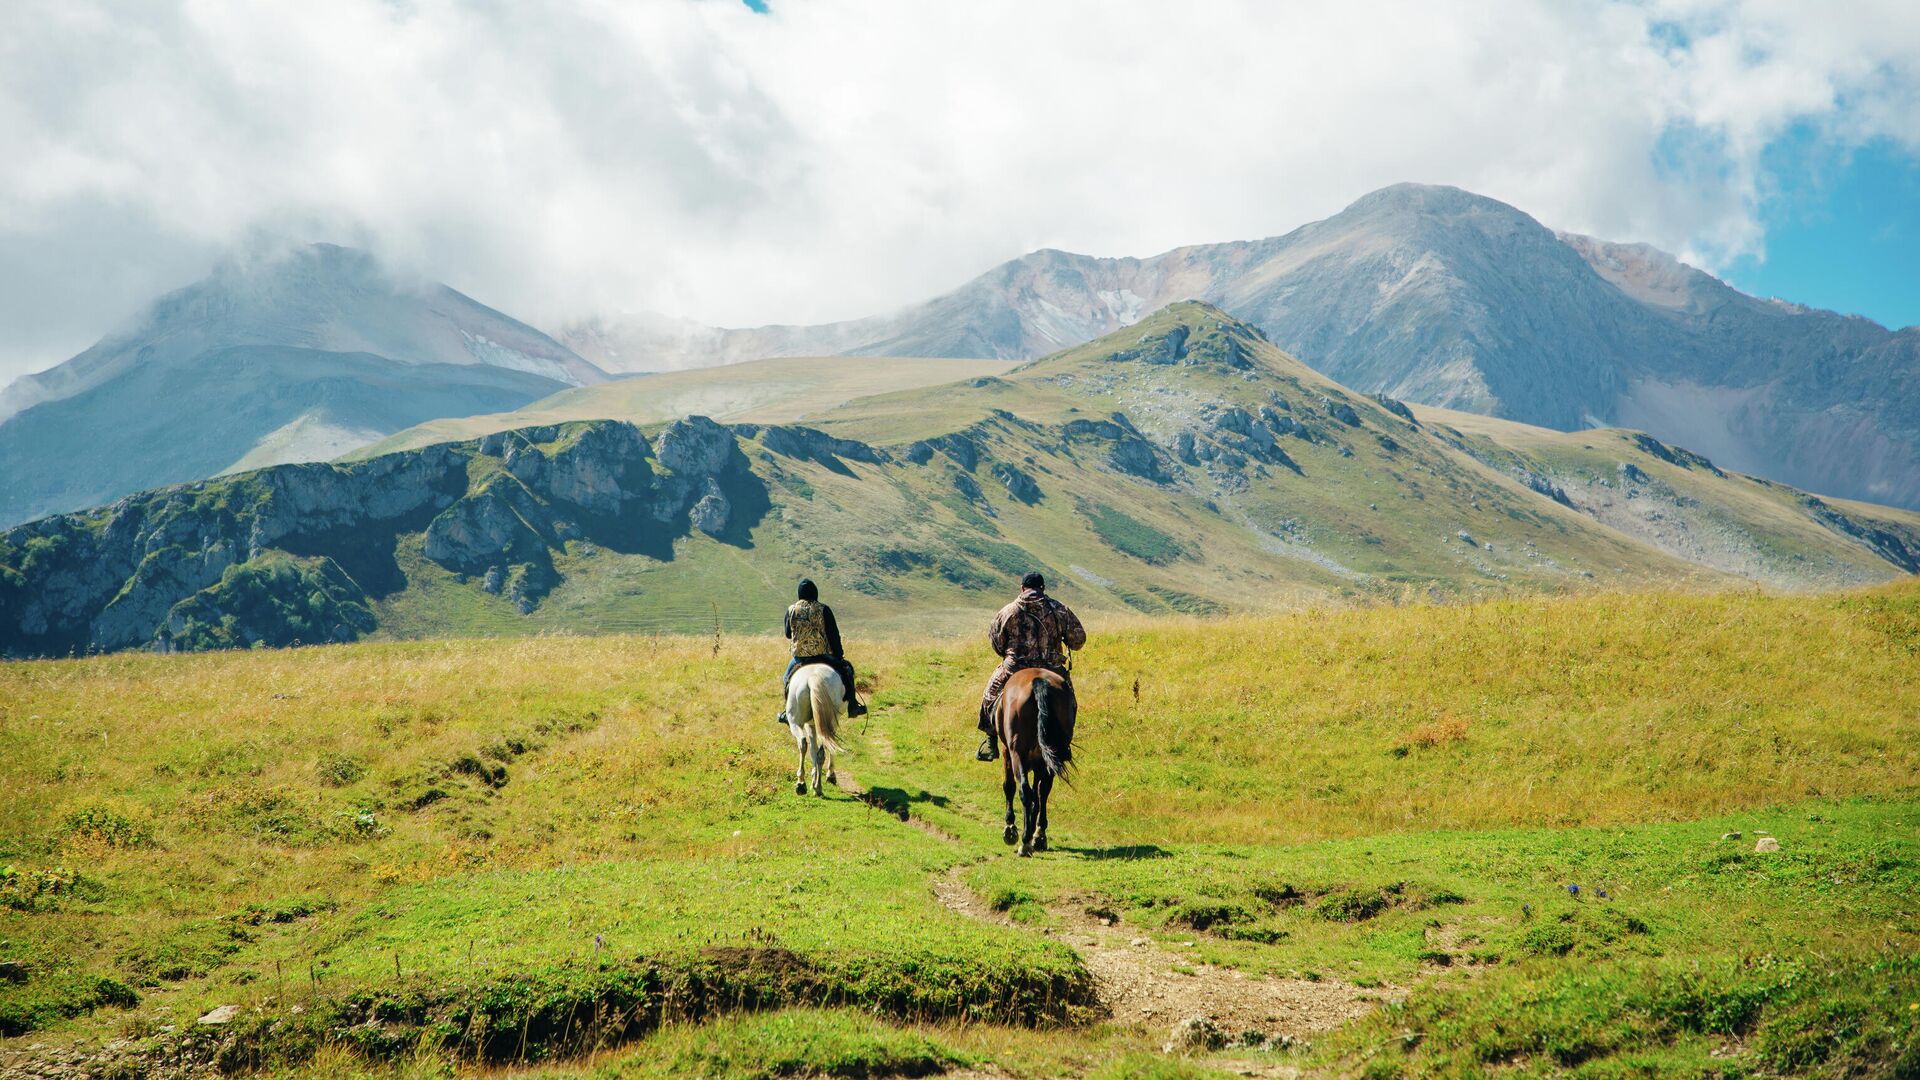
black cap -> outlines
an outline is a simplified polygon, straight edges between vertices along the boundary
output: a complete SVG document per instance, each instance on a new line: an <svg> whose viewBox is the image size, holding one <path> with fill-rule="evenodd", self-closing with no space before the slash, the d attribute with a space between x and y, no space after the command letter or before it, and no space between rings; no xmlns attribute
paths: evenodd
<svg viewBox="0 0 1920 1080"><path fill-rule="evenodd" d="M815 584L809 579L802 578L798 585L798 599L805 601L814 601L818 599L818 590Z"/></svg>
<svg viewBox="0 0 1920 1080"><path fill-rule="evenodd" d="M1038 572L1028 572L1021 581L1022 588L1037 591L1045 591L1045 578Z"/></svg>

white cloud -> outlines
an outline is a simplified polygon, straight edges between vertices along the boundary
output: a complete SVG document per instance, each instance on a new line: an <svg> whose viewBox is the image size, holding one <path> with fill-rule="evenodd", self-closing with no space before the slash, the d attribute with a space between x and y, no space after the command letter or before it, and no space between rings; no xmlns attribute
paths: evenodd
<svg viewBox="0 0 1920 1080"><path fill-rule="evenodd" d="M158 292L196 277L220 252L263 235L354 242L549 328L591 313L648 309L733 325L869 314L943 290L1009 256L1044 245L1103 254L1150 254L1181 243L1269 235L1332 212L1367 190L1402 179L1454 183L1512 202L1553 226L1655 243L1709 264L1761 248L1762 149L1793 125L1813 124L1845 144L1881 135L1920 143L1920 10L1905 2L1813 6L1784 0L1678 0L1580 5L1534 0L1279 5L1253 0L1171 6L1101 0L908 4L871 0L781 0L763 17L730 0L489 4L423 0L331 0L327 4L12 0L0 19L0 377L60 361Z"/></svg>

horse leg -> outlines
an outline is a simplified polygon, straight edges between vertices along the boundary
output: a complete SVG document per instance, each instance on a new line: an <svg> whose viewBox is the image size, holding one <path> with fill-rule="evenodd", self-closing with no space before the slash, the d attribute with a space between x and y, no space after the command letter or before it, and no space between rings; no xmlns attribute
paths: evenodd
<svg viewBox="0 0 1920 1080"><path fill-rule="evenodd" d="M1037 828L1033 844L1034 850L1043 851L1048 849L1047 828L1047 807L1053 781L1053 775L1043 768L1036 771Z"/></svg>
<svg viewBox="0 0 1920 1080"><path fill-rule="evenodd" d="M795 788L796 794L804 795L806 791L806 766L809 754L808 738L804 728L796 737L799 759L796 774L796 781Z"/></svg>
<svg viewBox="0 0 1920 1080"><path fill-rule="evenodd" d="M1015 822L1014 797L1017 786L1014 759L1010 751L1003 755L1003 789L1006 803L1005 822L1003 840L1008 845L1013 845L1017 838Z"/></svg>
<svg viewBox="0 0 1920 1080"><path fill-rule="evenodd" d="M813 762L812 789L814 796L822 796L822 780L824 772L824 761L826 754L824 743L816 733L813 740L812 758Z"/></svg>
<svg viewBox="0 0 1920 1080"><path fill-rule="evenodd" d="M1031 856L1037 816L1037 796L1030 772L1023 770L1020 781L1020 791L1024 814L1024 829L1018 854L1023 857Z"/></svg>

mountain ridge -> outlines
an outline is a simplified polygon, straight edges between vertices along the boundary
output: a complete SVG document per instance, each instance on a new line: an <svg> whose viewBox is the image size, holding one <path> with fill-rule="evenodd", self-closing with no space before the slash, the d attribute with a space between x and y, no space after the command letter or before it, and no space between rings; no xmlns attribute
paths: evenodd
<svg viewBox="0 0 1920 1080"><path fill-rule="evenodd" d="M1664 440L1691 446L1702 429L1715 440L1703 450L1741 470L1839 496L1920 508L1920 328L1889 330L1867 319L1754 298L1648 245L1616 244L1552 230L1515 207L1455 188L1400 183L1364 196L1334 216L1267 239L1181 246L1148 258L1100 258L1044 249L1008 261L940 296L883 316L832 324L726 330L640 322L563 333L585 353L624 369L648 362L674 369L748 357L820 354L1030 358L1111 332L1172 301L1200 298L1260 327L1281 347L1354 389L1570 430L1619 424L1645 428Z"/></svg>
<svg viewBox="0 0 1920 1080"><path fill-rule="evenodd" d="M0 533L0 649L13 656L132 648L193 649L450 634L765 628L803 572L835 591L842 611L870 626L946 627L1034 568L1084 612L1216 614L1348 599L1372 601L1654 585L1724 586L1744 578L1803 588L1890 580L1920 554L1920 515L1807 502L1798 492L1728 473L1701 457L1635 433L1581 433L1568 445L1512 447L1385 397L1356 394L1298 363L1251 326L1201 302L1174 304L1115 334L1004 372L857 399L801 425L680 418L648 431L620 421L581 421L504 431L343 464L283 465L131 496L102 509L45 519Z"/></svg>
<svg viewBox="0 0 1920 1080"><path fill-rule="evenodd" d="M311 245L259 263L226 263L202 280L164 296L100 342L51 370L15 381L0 393L0 455L11 480L0 496L0 524L97 504L133 491L210 476L235 467L339 454L352 446L431 418L513 408L570 386L605 381L606 374L542 333L442 285L409 284L392 277L371 255L331 245Z"/></svg>

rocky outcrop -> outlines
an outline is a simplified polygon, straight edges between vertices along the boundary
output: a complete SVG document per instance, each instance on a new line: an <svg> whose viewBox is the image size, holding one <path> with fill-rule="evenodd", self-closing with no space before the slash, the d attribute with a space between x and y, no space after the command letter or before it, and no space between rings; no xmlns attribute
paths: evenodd
<svg viewBox="0 0 1920 1080"><path fill-rule="evenodd" d="M1687 469L1701 468L1721 478L1727 475L1704 456L1677 446L1669 445L1643 433L1635 432L1629 435L1634 446L1644 452L1663 461Z"/></svg>
<svg viewBox="0 0 1920 1080"><path fill-rule="evenodd" d="M353 463L282 466L130 497L101 510L46 519L0 533L0 655L57 655L148 646L176 649L349 640L371 630L371 599L399 586L394 552L402 537L419 533L425 558L530 612L562 581L552 555L572 542L670 557L673 538L694 530L716 538L741 525L740 493L763 493L748 506L765 507L764 494L730 430L702 416L668 424L653 447L631 424L602 422L527 428Z"/></svg>
<svg viewBox="0 0 1920 1080"><path fill-rule="evenodd" d="M1296 462L1279 446L1275 436L1276 427L1289 433L1301 428L1291 417L1285 417L1268 408L1263 408L1259 417L1240 406L1233 406L1213 413L1211 436L1214 442L1262 463L1279 465L1297 473L1301 471Z"/></svg>
<svg viewBox="0 0 1920 1080"><path fill-rule="evenodd" d="M509 499L495 486L489 486L457 502L430 522L425 534L424 553L431 560L450 569L463 572L481 573L518 553L524 559L545 546L543 540L514 509Z"/></svg>
<svg viewBox="0 0 1920 1080"><path fill-rule="evenodd" d="M767 450L787 457L814 461L832 468L844 469L843 459L872 464L879 464L890 459L885 453L866 443L832 436L814 429L800 426L782 426L736 425L734 430L747 438L758 437ZM930 446L920 464L931 457Z"/></svg>
<svg viewBox="0 0 1920 1080"><path fill-rule="evenodd" d="M703 496L695 503L690 512L693 526L709 536L718 537L723 534L730 520L732 509L730 502L716 480L709 476Z"/></svg>
<svg viewBox="0 0 1920 1080"><path fill-rule="evenodd" d="M1375 402L1392 414L1399 417L1409 423L1418 426L1418 422L1410 408L1404 403L1383 393L1377 393L1372 396Z"/></svg>
<svg viewBox="0 0 1920 1080"><path fill-rule="evenodd" d="M1177 323L1162 331L1143 334L1133 348L1110 353L1109 359L1115 361L1132 361L1155 365L1215 365L1239 370L1251 367L1246 349L1224 322L1215 321L1196 325ZM1240 327L1240 333L1253 332L1251 327Z"/></svg>
<svg viewBox="0 0 1920 1080"><path fill-rule="evenodd" d="M1327 415L1350 427L1358 427L1361 423L1360 418L1354 409L1345 402L1328 397L1324 397L1320 400Z"/></svg>
<svg viewBox="0 0 1920 1080"><path fill-rule="evenodd" d="M1887 561L1909 573L1920 573L1920 535L1910 532L1904 536L1892 526L1878 524L1853 517L1815 496L1806 495L1801 498L1802 505L1816 521L1831 531L1859 542Z"/></svg>
<svg viewBox="0 0 1920 1080"><path fill-rule="evenodd" d="M995 479L999 480L1014 499L1029 505L1039 502L1044 496L1037 482L1029 474L1005 462L998 462L993 465L991 472Z"/></svg>
<svg viewBox="0 0 1920 1080"><path fill-rule="evenodd" d="M1143 436L1123 413L1115 412L1106 420L1076 419L1063 425L1062 431L1068 443L1093 443L1106 445L1104 463L1114 471L1164 485L1175 482L1176 474L1162 449Z"/></svg>

